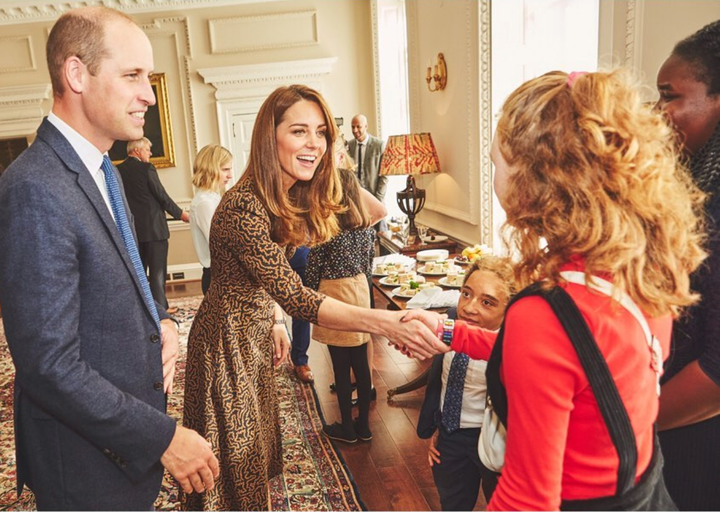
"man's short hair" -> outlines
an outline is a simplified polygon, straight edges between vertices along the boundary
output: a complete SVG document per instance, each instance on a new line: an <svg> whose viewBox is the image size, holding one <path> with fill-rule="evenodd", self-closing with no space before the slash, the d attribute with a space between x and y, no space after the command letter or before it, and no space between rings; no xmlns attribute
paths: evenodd
<svg viewBox="0 0 720 512"><path fill-rule="evenodd" d="M65 87L62 79L62 71L65 61L72 56L77 56L88 69L91 75L95 76L99 70L101 61L108 57L109 53L105 43L105 33L104 26L110 19L124 19L130 22L135 23L130 17L120 11L100 6L94 6L76 10L72 10L64 14L57 20L50 33L46 47L46 58L54 95L61 98L65 91Z"/></svg>
<svg viewBox="0 0 720 512"><path fill-rule="evenodd" d="M152 148L152 142L148 138L144 137L143 138L131 141L128 142L126 150L128 155L132 153L137 149L147 146L148 148Z"/></svg>

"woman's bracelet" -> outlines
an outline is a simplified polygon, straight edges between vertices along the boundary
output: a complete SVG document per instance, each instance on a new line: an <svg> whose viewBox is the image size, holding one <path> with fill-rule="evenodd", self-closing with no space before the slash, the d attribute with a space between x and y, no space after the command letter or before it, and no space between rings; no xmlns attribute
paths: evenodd
<svg viewBox="0 0 720 512"><path fill-rule="evenodd" d="M275 325L286 325L286 319L284 318L280 319L275 319L274 322Z"/></svg>

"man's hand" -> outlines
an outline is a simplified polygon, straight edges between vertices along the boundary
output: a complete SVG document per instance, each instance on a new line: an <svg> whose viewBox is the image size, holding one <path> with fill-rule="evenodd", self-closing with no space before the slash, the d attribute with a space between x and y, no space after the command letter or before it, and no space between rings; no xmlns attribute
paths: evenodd
<svg viewBox="0 0 720 512"><path fill-rule="evenodd" d="M273 365L276 367L288 360L291 343L289 338L287 329L285 324L277 324L273 326L272 332L272 336L274 347Z"/></svg>
<svg viewBox="0 0 720 512"><path fill-rule="evenodd" d="M189 212L185 211L183 211L181 215L181 220L186 223L189 223L190 219Z"/></svg>
<svg viewBox="0 0 720 512"><path fill-rule="evenodd" d="M210 443L204 439L195 431L178 425L172 440L169 446L161 458L161 463L179 483L185 493L200 492L213 489L215 480L219 475L219 463L212 451Z"/></svg>
<svg viewBox="0 0 720 512"><path fill-rule="evenodd" d="M175 322L169 319L162 319L161 324L162 354L163 374L163 387L165 393L171 393L176 369L176 364L179 354L179 336L177 326Z"/></svg>
<svg viewBox="0 0 720 512"><path fill-rule="evenodd" d="M428 441L428 458L429 466L431 467L435 464L440 464L440 453L437 448L438 439L440 431L436 430L433 435Z"/></svg>

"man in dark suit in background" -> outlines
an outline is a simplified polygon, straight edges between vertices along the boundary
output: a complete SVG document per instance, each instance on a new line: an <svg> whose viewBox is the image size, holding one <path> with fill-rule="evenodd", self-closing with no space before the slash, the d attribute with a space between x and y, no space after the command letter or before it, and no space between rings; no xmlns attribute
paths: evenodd
<svg viewBox="0 0 720 512"><path fill-rule="evenodd" d="M38 510L150 510L158 494L165 466L187 492L211 489L219 472L218 463L207 440L166 415L166 393L171 390L178 350L178 330L172 319L152 298L140 261L118 174L106 154L116 140L132 140L142 137L145 111L156 102L149 80L154 66L152 48L146 35L130 18L116 10L95 6L68 11L59 18L48 37L46 52L54 99L52 110L39 128L35 140L0 177L0 298L7 341L15 368L14 417L18 492L26 485L34 492Z"/></svg>
<svg viewBox="0 0 720 512"><path fill-rule="evenodd" d="M118 165L131 212L134 218L141 260L149 278L150 286L154 299L167 310L168 304L165 293L167 269L168 240L170 236L165 211L175 219L189 222L189 213L182 210L169 196L161 183L156 169L150 161L152 144L146 137L136 140L130 141L127 145L128 158ZM177 311L174 307L169 313L174 313Z"/></svg>

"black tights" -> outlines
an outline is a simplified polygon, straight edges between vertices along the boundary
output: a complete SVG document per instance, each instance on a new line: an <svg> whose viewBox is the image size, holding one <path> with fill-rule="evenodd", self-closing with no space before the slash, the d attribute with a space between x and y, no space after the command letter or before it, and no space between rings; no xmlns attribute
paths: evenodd
<svg viewBox="0 0 720 512"><path fill-rule="evenodd" d="M367 356L367 343L359 346L347 347L328 346L329 351L333 365L337 397L340 410L343 428L349 431L352 427L352 414L350 370L351 366L354 373L357 385L359 411L358 424L362 427L368 428L371 387L370 371Z"/></svg>

